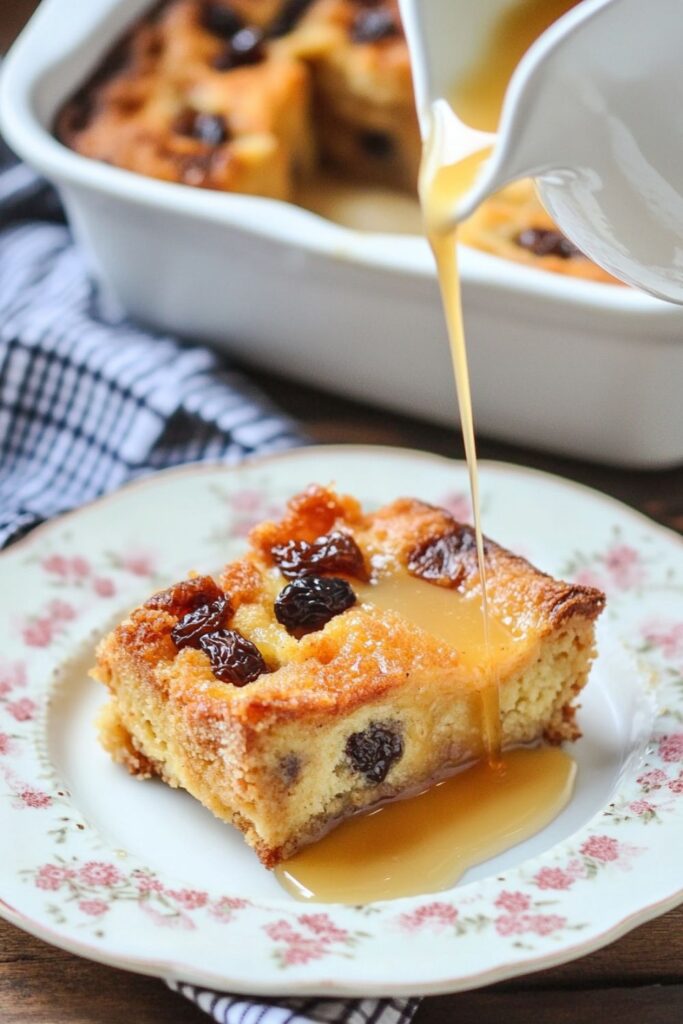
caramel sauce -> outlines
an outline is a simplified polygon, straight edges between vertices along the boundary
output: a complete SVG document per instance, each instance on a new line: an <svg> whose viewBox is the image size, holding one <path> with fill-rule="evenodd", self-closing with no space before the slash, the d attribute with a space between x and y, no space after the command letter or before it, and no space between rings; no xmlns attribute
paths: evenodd
<svg viewBox="0 0 683 1024"><path fill-rule="evenodd" d="M491 651L498 657L512 649L514 639L508 629L496 618L488 617L488 638L485 634L481 600L478 593L463 595L450 589L414 577L403 571L382 576L374 583L354 586L358 599L382 609L396 612L408 621L455 648L463 665L478 669L487 662Z"/></svg>
<svg viewBox="0 0 683 1024"><path fill-rule="evenodd" d="M453 886L467 869L504 851L541 830L563 809L571 795L576 770L574 761L558 747L518 748L503 754L503 771L497 771L481 761L408 800L387 804L371 813L346 821L314 845L306 848L278 867L275 872L283 887L298 899L356 904L439 891Z"/></svg>
<svg viewBox="0 0 683 1024"><path fill-rule="evenodd" d="M467 869L531 837L553 820L570 799L576 772L574 760L561 749L542 746L502 751L497 660L515 641L505 627L491 615L488 604L474 426L457 261L456 228L447 226L448 216L473 183L490 150L471 153L453 164L442 164L442 134L438 104L434 108L431 136L425 141L419 186L424 225L435 259L449 337L471 490L481 596L480 600L402 574L390 575L357 590L360 598L396 612L454 646L466 664L477 666L482 708L482 732L488 757L415 796L385 805L341 824L323 839L289 859L275 870L282 885L298 899L356 904L443 890L453 885ZM521 56L538 35L578 0L517 0L503 15L474 69L458 83L450 99L458 116L473 127L495 132L507 83Z"/></svg>
<svg viewBox="0 0 683 1024"><path fill-rule="evenodd" d="M457 258L456 228L448 226L448 214L471 188L490 152L488 148L464 155L460 160L447 164L443 163L444 133L437 103L432 110L431 131L424 144L419 189L427 237L434 254L450 344L466 459L468 467L482 596L483 633L490 663L489 635L490 629L473 414ZM502 14L475 65L456 85L448 100L461 121L481 130L496 131L507 86L517 64L534 40L559 17L576 4L578 0L518 0ZM482 689L484 737L490 763L494 765L500 761L501 751L500 713L497 680L492 672L491 685Z"/></svg>
<svg viewBox="0 0 683 1024"><path fill-rule="evenodd" d="M485 664L492 665L490 642L491 623L488 606L483 536L481 524L479 484L471 393L457 260L456 229L440 230L446 220L446 211L452 207L454 201L470 189L483 163L490 153L489 148L479 151L452 165L438 165L440 125L435 114L431 137L426 144L420 183L420 193L428 239L435 258L450 344L466 459L468 468L481 590L481 630L484 642L482 656ZM491 667L489 685L481 689L483 733L489 760L492 765L499 763L501 754L501 735L498 681L495 671Z"/></svg>

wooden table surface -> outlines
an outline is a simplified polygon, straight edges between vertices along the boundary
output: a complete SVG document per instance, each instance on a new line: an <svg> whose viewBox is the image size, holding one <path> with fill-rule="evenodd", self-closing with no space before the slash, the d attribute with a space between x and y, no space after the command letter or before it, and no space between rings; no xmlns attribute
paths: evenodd
<svg viewBox="0 0 683 1024"><path fill-rule="evenodd" d="M609 946L572 963L473 992L425 999L418 1010L415 1024L492 1024L504 1019L505 1024L592 1024L596 1021L626 1024L672 1024L683 1021L683 906L640 927ZM0 1024L160 1024L205 1024L207 1016L165 988L159 981L98 965L53 948L0 920ZM400 445L460 457L463 449L455 432L363 406L275 378L257 375L257 380L279 404L302 422L313 439L322 443L343 442ZM605 491L673 528L683 531L683 469L652 472L632 472L567 460L479 438L480 456L548 470ZM10 42L36 0L2 0L0 7L0 52Z"/></svg>

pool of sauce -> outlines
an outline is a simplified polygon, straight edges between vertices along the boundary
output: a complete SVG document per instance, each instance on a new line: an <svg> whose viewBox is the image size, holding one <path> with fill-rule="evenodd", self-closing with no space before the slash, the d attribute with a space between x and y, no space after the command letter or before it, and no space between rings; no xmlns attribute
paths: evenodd
<svg viewBox="0 0 683 1024"><path fill-rule="evenodd" d="M300 900L356 904L439 891L453 886L468 868L502 852L540 831L561 811L571 796L576 769L574 761L559 747L518 748L504 753L502 770L496 770L483 760L407 800L395 802L341 824L332 832L276 868L277 877L286 890Z"/></svg>

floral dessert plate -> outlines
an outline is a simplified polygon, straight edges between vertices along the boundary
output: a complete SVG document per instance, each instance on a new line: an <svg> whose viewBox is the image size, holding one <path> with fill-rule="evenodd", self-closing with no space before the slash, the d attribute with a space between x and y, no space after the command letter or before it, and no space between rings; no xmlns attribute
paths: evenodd
<svg viewBox="0 0 683 1024"><path fill-rule="evenodd" d="M448 506L461 519L469 515L465 466L412 451L351 446L303 449L233 467L192 467L160 474L42 527L0 557L0 913L18 926L80 955L132 970L243 992L274 994L410 994L452 991L539 969L587 953L683 900L683 545L680 539L610 499L564 480L502 464L483 464L481 477L485 531L552 574L604 587L609 601L598 630L599 654L579 711L584 737L571 749L578 763L577 789L567 808L542 833L471 871L450 891L356 907L300 904L285 894L236 833L184 793L155 782L139 783L111 762L98 745L92 721L106 695L87 675L97 638L133 604L190 569L209 572L238 553L251 523L279 512L286 498L311 482L330 483L356 494L371 508L406 493Z"/></svg>

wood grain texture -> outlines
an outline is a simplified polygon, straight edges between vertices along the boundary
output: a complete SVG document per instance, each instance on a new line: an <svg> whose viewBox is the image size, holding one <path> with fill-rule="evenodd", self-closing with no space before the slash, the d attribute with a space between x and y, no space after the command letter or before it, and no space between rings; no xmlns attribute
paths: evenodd
<svg viewBox="0 0 683 1024"><path fill-rule="evenodd" d="M673 1024L683 1019L683 987L651 985L637 989L627 988L607 988L596 991L569 992L565 991L508 992L495 989L482 990L451 997L438 997L424 1002L416 1015L415 1024L503 1024L597 1024L614 1024L633 1021L639 1024Z"/></svg>
<svg viewBox="0 0 683 1024"><path fill-rule="evenodd" d="M424 999L415 1024L528 1024L532 1020L544 1024L671 1024L683 1020L683 911L681 907L633 931L611 945L571 963L474 992ZM206 1024L206 1016L155 979L138 976L86 961L49 946L0 920L0 1024L144 1024ZM312 440L322 443L351 443L399 445L462 458L462 447L456 432L350 402L261 373L256 378L273 399L303 423ZM564 459L486 439L479 439L480 456L530 466L568 477L611 494L674 529L683 530L683 470L631 472ZM0 51L7 46L36 3L32 0L2 0L0 7Z"/></svg>

